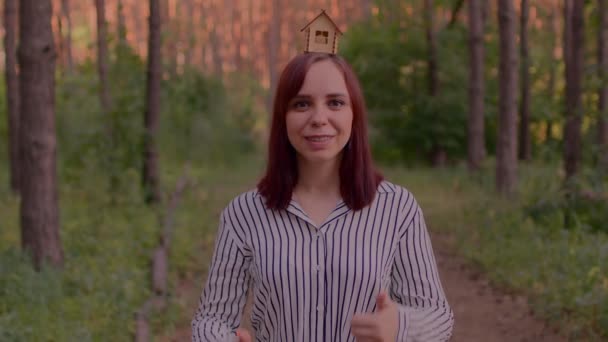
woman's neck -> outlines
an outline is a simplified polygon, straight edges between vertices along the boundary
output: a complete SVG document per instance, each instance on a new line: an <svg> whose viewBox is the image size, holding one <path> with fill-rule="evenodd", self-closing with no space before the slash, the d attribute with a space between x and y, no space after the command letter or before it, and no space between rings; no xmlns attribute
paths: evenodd
<svg viewBox="0 0 608 342"><path fill-rule="evenodd" d="M298 180L293 192L299 195L328 196L340 198L340 177L339 173L340 161L338 157L335 161L327 162L313 163L302 160L298 160Z"/></svg>

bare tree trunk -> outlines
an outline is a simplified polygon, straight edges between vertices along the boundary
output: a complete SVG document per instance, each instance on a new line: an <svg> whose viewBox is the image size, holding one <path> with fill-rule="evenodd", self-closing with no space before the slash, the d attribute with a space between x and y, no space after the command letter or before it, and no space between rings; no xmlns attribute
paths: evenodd
<svg viewBox="0 0 608 342"><path fill-rule="evenodd" d="M62 16L64 17L66 26L66 33L65 37L63 37L65 53L64 55L66 59L65 62L68 72L72 72L74 67L72 47L72 23L70 13L70 7L69 0L61 0L61 8Z"/></svg>
<svg viewBox="0 0 608 342"><path fill-rule="evenodd" d="M468 140L468 164L469 170L474 171L479 170L484 157L485 134L484 111L484 97L485 91L484 68L484 55L483 22L481 3L482 0L469 0L469 44L470 58L469 97Z"/></svg>
<svg viewBox="0 0 608 342"><path fill-rule="evenodd" d="M439 90L438 60L437 53L437 44L434 23L434 15L433 17L434 7L433 0L425 0L424 3L425 28L427 44L427 68L428 94L432 97L437 97ZM435 137L433 145L431 148L431 161L434 167L441 167L445 165L447 159L447 155L444 148L438 143Z"/></svg>
<svg viewBox="0 0 608 342"><path fill-rule="evenodd" d="M185 8L187 13L185 13L187 19L186 28L186 35L187 39L186 46L186 50L184 53L184 63L187 67L192 65L192 56L196 41L196 36L194 33L195 28L194 25L194 13L195 9L193 0L185 0Z"/></svg>
<svg viewBox="0 0 608 342"><path fill-rule="evenodd" d="M528 37L527 28L528 30L529 5L528 0L521 0L520 27L520 41L521 75L521 90L519 131L519 151L518 155L520 160L528 161L531 157L531 141L529 124L530 122L530 97L529 68Z"/></svg>
<svg viewBox="0 0 608 342"><path fill-rule="evenodd" d="M372 5L372 0L360 0L360 4L362 12L363 19L368 19L371 17Z"/></svg>
<svg viewBox="0 0 608 342"><path fill-rule="evenodd" d="M141 14L140 6L141 2L131 2L130 7L130 11L133 17L134 25L133 29L135 34L135 38L136 42L135 51L143 54L142 52L144 44L142 43L146 41L145 37L143 21L141 18L144 14Z"/></svg>
<svg viewBox="0 0 608 342"><path fill-rule="evenodd" d="M484 31L488 25L488 18L490 17L491 11L491 5L492 3L488 1L482 1L481 3L482 19Z"/></svg>
<svg viewBox="0 0 608 342"><path fill-rule="evenodd" d="M17 71L17 48L18 4L18 0L6 0L4 8L4 21L5 35L4 39L5 55L5 68L6 90L8 126L8 147L9 157L10 187L15 194L19 193L20 186L19 157L19 83Z"/></svg>
<svg viewBox="0 0 608 342"><path fill-rule="evenodd" d="M272 0L272 18L268 33L268 66L270 83L269 94L267 102L267 107L268 111L271 111L278 78L277 66L278 58L278 54L280 46L281 30L281 11L280 0Z"/></svg>
<svg viewBox="0 0 608 342"><path fill-rule="evenodd" d="M499 111L498 138L496 156L496 184L498 192L505 195L512 195L515 191L517 180L517 95L518 77L516 39L516 23L514 5L511 0L498 0L498 7L499 34L500 44L499 89Z"/></svg>
<svg viewBox="0 0 608 342"><path fill-rule="evenodd" d="M161 23L160 0L149 0L150 9L149 26L148 53L146 98L144 123L145 121L144 147L143 184L146 203L155 204L160 202L161 198L159 179L158 151L157 150L156 140L159 123L162 69L161 44Z"/></svg>
<svg viewBox="0 0 608 342"><path fill-rule="evenodd" d="M453 27L457 21L458 20L458 16L462 7L464 3L464 0L457 0L453 7L451 14L450 20L447 26L448 27Z"/></svg>
<svg viewBox="0 0 608 342"><path fill-rule="evenodd" d="M555 99L555 93L557 73L558 58L557 58L552 51L552 62L549 67L549 80L547 84L547 96L552 104L554 103ZM556 47L560 44L559 31L559 20L558 10L551 8L549 15L549 20L551 29L553 34L552 38ZM553 121L556 115L553 111L547 119L547 124L545 134L547 144L553 140Z"/></svg>
<svg viewBox="0 0 608 342"><path fill-rule="evenodd" d="M437 45L436 36L434 30L433 5L433 0L424 0L425 24L425 28L427 43L427 68L428 90L429 95L436 96L438 92L439 79L438 78L437 55Z"/></svg>
<svg viewBox="0 0 608 342"><path fill-rule="evenodd" d="M100 85L99 92L101 107L103 115L106 116L110 114L111 108L111 103L108 85L108 53L107 30L107 24L105 14L105 0L95 0L96 11L97 15L97 38L98 44L97 55L98 73Z"/></svg>
<svg viewBox="0 0 608 342"><path fill-rule="evenodd" d="M161 52L165 57L167 72L172 79L177 73L177 41L176 37L178 36L177 31L177 22L176 18L172 18L170 14L171 12L173 2L169 0L161 0L162 9L161 14L161 24L164 28L164 32L161 30L161 49L165 52ZM162 63L161 68L162 70Z"/></svg>
<svg viewBox="0 0 608 342"><path fill-rule="evenodd" d="M566 60L566 121L564 133L564 155L566 178L568 179L575 175L578 171L581 158L581 127L583 111L581 97L582 90L581 87L584 59L583 43L584 39L584 3L581 1L573 1L570 14L566 13L566 18L571 19L567 26L570 32L566 34L567 39L566 43L570 49L565 50L569 57Z"/></svg>
<svg viewBox="0 0 608 342"><path fill-rule="evenodd" d="M60 236L56 166L56 142L54 105L55 67L56 55L51 24L52 8L50 0L20 0L19 39L20 43L18 53L20 69L19 75L21 112L19 138L20 136L20 166L23 178L28 180L21 182L21 218L22 248L32 254L35 266L39 270L45 260L57 268L63 266L63 252Z"/></svg>
<svg viewBox="0 0 608 342"><path fill-rule="evenodd" d="M254 22L254 8L255 0L249 0L248 7L249 5L248 14L248 21L249 25L248 34L248 48L249 54L248 52L249 66L250 72L252 76L256 74L255 42L254 27L255 27Z"/></svg>
<svg viewBox="0 0 608 342"><path fill-rule="evenodd" d="M240 12L239 8L237 4L233 4L232 13L232 22L231 26L232 36L232 40L235 44L234 59L234 64L236 72L240 72L242 68L242 60L241 49L242 41L243 23ZM237 31L237 26L239 28Z"/></svg>
<svg viewBox="0 0 608 342"><path fill-rule="evenodd" d="M216 29L214 27L210 33L210 40L212 47L212 58L214 70L214 73L217 77L221 77L223 73L223 63L222 58L220 54L220 44Z"/></svg>
<svg viewBox="0 0 608 342"><path fill-rule="evenodd" d="M127 45L126 36L127 32L126 27L126 22L124 14L124 8L123 1L121 0L117 0L117 32L118 42L119 46L125 46Z"/></svg>
<svg viewBox="0 0 608 342"><path fill-rule="evenodd" d="M604 173L608 173L608 5L606 0L598 0L599 10L598 58L599 74L602 83L599 90L599 102L598 139L598 143L600 151L599 165Z"/></svg>

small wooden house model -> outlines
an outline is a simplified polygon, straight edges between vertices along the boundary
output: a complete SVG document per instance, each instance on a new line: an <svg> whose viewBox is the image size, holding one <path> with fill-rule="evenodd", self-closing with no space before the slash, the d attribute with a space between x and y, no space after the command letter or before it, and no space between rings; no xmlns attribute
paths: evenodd
<svg viewBox="0 0 608 342"><path fill-rule="evenodd" d="M305 32L305 45L304 52L319 52L335 54L337 53L338 45L338 40L342 33L330 17L323 11L305 26L300 32Z"/></svg>

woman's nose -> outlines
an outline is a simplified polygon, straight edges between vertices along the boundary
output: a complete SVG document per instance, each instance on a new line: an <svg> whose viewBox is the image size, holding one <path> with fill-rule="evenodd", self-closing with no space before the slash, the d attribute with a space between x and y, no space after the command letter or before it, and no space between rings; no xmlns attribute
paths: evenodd
<svg viewBox="0 0 608 342"><path fill-rule="evenodd" d="M318 127L327 124L327 115L326 111L322 108L318 108L314 110L314 111L311 118L311 122L313 126Z"/></svg>

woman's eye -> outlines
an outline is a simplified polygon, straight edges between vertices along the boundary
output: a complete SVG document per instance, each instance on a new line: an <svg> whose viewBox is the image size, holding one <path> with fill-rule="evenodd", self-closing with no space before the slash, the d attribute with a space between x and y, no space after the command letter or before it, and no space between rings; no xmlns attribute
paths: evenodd
<svg viewBox="0 0 608 342"><path fill-rule="evenodd" d="M333 108L339 108L345 105L345 102L341 100L335 99L333 99L329 101L328 105Z"/></svg>
<svg viewBox="0 0 608 342"><path fill-rule="evenodd" d="M292 104L292 108L296 109L297 110L305 110L309 107L309 103L306 101L297 101Z"/></svg>

